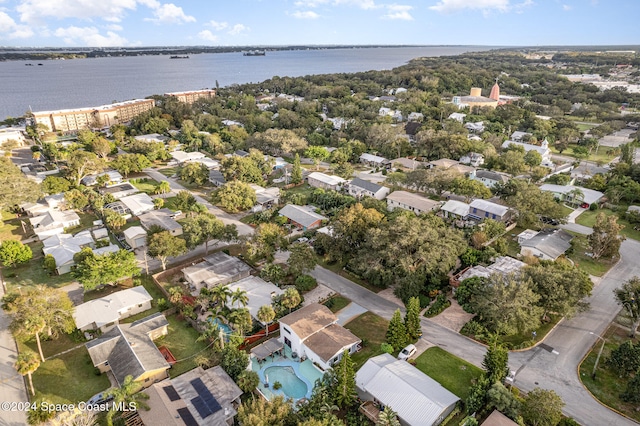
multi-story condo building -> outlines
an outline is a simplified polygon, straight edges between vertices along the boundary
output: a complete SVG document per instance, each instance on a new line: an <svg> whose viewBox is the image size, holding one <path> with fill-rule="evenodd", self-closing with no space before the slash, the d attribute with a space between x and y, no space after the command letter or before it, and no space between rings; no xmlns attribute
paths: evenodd
<svg viewBox="0 0 640 426"><path fill-rule="evenodd" d="M204 90L190 91L165 93L164 96L171 96L175 97L180 101L184 103L190 104L194 103L197 99L213 99L216 95L216 89L206 89Z"/></svg>

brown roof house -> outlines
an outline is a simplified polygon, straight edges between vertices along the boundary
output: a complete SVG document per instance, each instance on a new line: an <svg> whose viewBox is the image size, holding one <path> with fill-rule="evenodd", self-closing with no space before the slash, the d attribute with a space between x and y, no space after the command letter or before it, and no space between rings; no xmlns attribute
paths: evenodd
<svg viewBox="0 0 640 426"><path fill-rule="evenodd" d="M361 339L337 323L338 319L326 306L315 303L304 307L280 319L280 340L299 356L308 358L325 370L330 369L332 365L340 360L345 349L351 354L360 349Z"/></svg>
<svg viewBox="0 0 640 426"><path fill-rule="evenodd" d="M233 425L233 420L240 402L241 390L220 366L205 370L199 367L168 381L164 381L153 385L145 391L149 396L147 404L151 410L139 410L139 415L145 425L184 426L212 426Z"/></svg>
<svg viewBox="0 0 640 426"><path fill-rule="evenodd" d="M168 321L160 312L131 323L117 325L112 329L98 338L85 344L94 365L102 372L111 372L119 385L123 384L125 378L130 375L135 381L140 383L143 387L147 387L168 377L167 370L171 367L154 343L154 339L167 334Z"/></svg>

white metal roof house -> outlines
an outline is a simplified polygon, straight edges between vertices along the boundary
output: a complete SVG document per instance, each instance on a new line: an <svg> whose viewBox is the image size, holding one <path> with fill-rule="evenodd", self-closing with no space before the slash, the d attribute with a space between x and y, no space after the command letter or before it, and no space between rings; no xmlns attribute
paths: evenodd
<svg viewBox="0 0 640 426"><path fill-rule="evenodd" d="M171 154L172 158L180 164L200 160L206 157L205 153L197 152L173 151Z"/></svg>
<svg viewBox="0 0 640 426"><path fill-rule="evenodd" d="M390 189L386 187L377 184L360 178L354 178L349 184L348 190L349 194L357 198L360 198L364 196L368 196L374 198L378 200L382 200L386 198L390 191Z"/></svg>
<svg viewBox="0 0 640 426"><path fill-rule="evenodd" d="M278 213L288 219L288 221L296 226L301 228L304 230L317 228L321 225L322 221L327 220L327 218L321 215L317 214L312 206L299 206L291 204L286 204Z"/></svg>
<svg viewBox="0 0 640 426"><path fill-rule="evenodd" d="M331 190L340 190L342 186L348 181L338 176L332 175L328 175L323 173L317 172L311 172L307 177L307 181L309 185L313 187Z"/></svg>
<svg viewBox="0 0 640 426"><path fill-rule="evenodd" d="M50 236L63 233L65 228L77 226L80 224L80 217L75 212L70 210L66 211L50 210L42 215L29 218L33 230L40 240L42 240Z"/></svg>
<svg viewBox="0 0 640 426"><path fill-rule="evenodd" d="M369 166L374 167L380 167L391 168L391 161L383 157L367 153L363 153L359 158L360 162Z"/></svg>
<svg viewBox="0 0 640 426"><path fill-rule="evenodd" d="M115 184L122 182L123 177L118 171L112 170L101 173L87 176L82 179L81 183L86 186L92 186L96 184L98 177L103 176L108 176L108 182Z"/></svg>
<svg viewBox="0 0 640 426"><path fill-rule="evenodd" d="M70 272L73 265L75 265L74 259L74 255L80 252L83 247L89 247L93 245L94 241L89 230L85 230L75 235L65 234L61 234L53 235L43 240L44 247L43 250L44 255L51 255L55 259L56 265L56 272L60 275Z"/></svg>
<svg viewBox="0 0 640 426"><path fill-rule="evenodd" d="M394 410L403 426L428 426L440 424L455 407L459 400L457 396L447 390L439 383L419 370L408 362L396 359L391 355L386 353L369 359L356 374L356 385L358 396L365 401L375 401Z"/></svg>
<svg viewBox="0 0 640 426"><path fill-rule="evenodd" d="M604 195L602 192L582 187L569 185L544 184L540 186L540 191L552 192L555 198L557 198L566 203L572 205L579 205L583 203L590 205L599 201Z"/></svg>
<svg viewBox="0 0 640 426"><path fill-rule="evenodd" d="M470 218L477 220L492 219L497 221L506 222L511 218L511 211L508 207L485 200L481 199L476 199L470 203L468 213Z"/></svg>
<svg viewBox="0 0 640 426"><path fill-rule="evenodd" d="M498 184L502 184L508 182L510 178L510 176L506 174L488 170L481 169L473 171L469 174L469 179L480 181L486 188L494 188Z"/></svg>
<svg viewBox="0 0 640 426"><path fill-rule="evenodd" d="M540 145L536 145L524 142L517 141L513 140L508 140L503 143L501 148L505 149L512 145L519 146L524 148L525 152L534 151L538 152L542 158L542 166L552 166L553 164L551 160L551 151L548 146L548 141L545 139Z"/></svg>
<svg viewBox="0 0 640 426"><path fill-rule="evenodd" d="M547 229L541 231L531 238L525 240L520 243L521 247L521 255L526 256L534 256L544 260L550 260L554 261L568 250L571 246L571 240L575 237L562 229Z"/></svg>
<svg viewBox="0 0 640 426"><path fill-rule="evenodd" d="M486 278L493 274L498 274L503 276L512 273L516 273L528 265L517 259L507 256L500 256L491 264L487 266L479 265L467 268L452 277L453 279L449 282L456 288L463 280L475 277Z"/></svg>
<svg viewBox="0 0 640 426"><path fill-rule="evenodd" d="M388 211L393 211L394 209L399 208L413 212L418 215L434 211L440 207L441 203L416 194L405 191L394 191L386 197Z"/></svg>
<svg viewBox="0 0 640 426"><path fill-rule="evenodd" d="M467 164L473 167L478 167L484 164L484 155L479 153L473 152L469 152L461 157L459 161L459 162L463 164Z"/></svg>
<svg viewBox="0 0 640 426"><path fill-rule="evenodd" d="M115 326L119 321L128 317L150 309L152 298L143 286L138 286L116 292L106 296L83 303L76 307L73 315L77 328L82 331L91 330L98 330L105 332Z"/></svg>
<svg viewBox="0 0 640 426"><path fill-rule="evenodd" d="M246 306L253 318L257 319L257 313L260 307L266 305L271 305L274 297L278 296L284 293L283 290L271 283L267 282L256 276L248 276L227 286L231 291L242 290L246 291L248 298L248 302ZM227 307L237 307L237 305L233 305L231 297L226 302Z"/></svg>
<svg viewBox="0 0 640 426"><path fill-rule="evenodd" d="M203 261L187 267L182 270L185 280L189 283L192 294L198 295L203 287L212 288L216 286L223 285L248 277L251 271L251 267L237 258L229 255L223 252L216 252L204 257Z"/></svg>
<svg viewBox="0 0 640 426"><path fill-rule="evenodd" d="M156 210L152 210L139 216L139 219L143 228L148 230L153 226L159 226L168 231L174 236L182 235L182 226L174 218L175 214L171 209L166 208Z"/></svg>
<svg viewBox="0 0 640 426"><path fill-rule="evenodd" d="M302 308L280 319L280 340L301 358L306 357L320 366L323 370L327 370L336 362L340 360L345 349L352 354L360 348L361 339L337 323L338 319L326 306L314 303Z"/></svg>
<svg viewBox="0 0 640 426"><path fill-rule="evenodd" d="M454 200L448 200L441 208L442 213L445 218L456 219L466 219L469 213L469 204L460 201Z"/></svg>
<svg viewBox="0 0 640 426"><path fill-rule="evenodd" d="M134 216L138 216L146 212L150 211L154 209L153 199L145 193L140 193L121 198L120 201L130 212Z"/></svg>

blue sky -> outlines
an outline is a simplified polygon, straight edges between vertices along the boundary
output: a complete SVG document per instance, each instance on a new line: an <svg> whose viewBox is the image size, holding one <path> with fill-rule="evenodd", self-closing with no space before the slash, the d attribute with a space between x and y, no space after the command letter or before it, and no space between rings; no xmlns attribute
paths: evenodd
<svg viewBox="0 0 640 426"><path fill-rule="evenodd" d="M454 45L467 44L500 46L515 45L545 45L640 44L640 32L637 28L637 20L640 15L640 0L223 0L83 0L0 0L0 46L100 46L212 45L216 46L314 44L437 44Z"/></svg>

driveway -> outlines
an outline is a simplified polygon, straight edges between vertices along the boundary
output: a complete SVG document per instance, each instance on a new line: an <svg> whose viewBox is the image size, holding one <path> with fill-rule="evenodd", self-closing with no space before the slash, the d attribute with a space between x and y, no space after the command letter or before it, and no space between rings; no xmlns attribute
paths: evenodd
<svg viewBox="0 0 640 426"><path fill-rule="evenodd" d="M213 214L225 224L235 224L238 230L238 235L253 235L254 229L248 225L241 222L236 218L213 205L207 200L192 191L177 183L175 179L167 177L155 169L148 168L144 170L144 173L151 178L159 182L164 181L169 182L172 192L176 193L183 190L186 190L193 194L197 201L205 206L209 212Z"/></svg>
<svg viewBox="0 0 640 426"><path fill-rule="evenodd" d="M20 403L28 401L24 378L18 374L14 367L18 355L16 343L9 329L9 325L11 321L11 317L0 308L0 401L5 402L13 402ZM0 417L0 426L21 426L27 424L26 412L22 411L14 411L2 410ZM0 284L0 298L4 297L4 284Z"/></svg>
<svg viewBox="0 0 640 426"><path fill-rule="evenodd" d="M345 307L336 313L338 320L338 324L343 326L350 321L356 317L368 311L361 306L355 303L351 302Z"/></svg>

